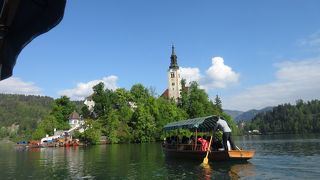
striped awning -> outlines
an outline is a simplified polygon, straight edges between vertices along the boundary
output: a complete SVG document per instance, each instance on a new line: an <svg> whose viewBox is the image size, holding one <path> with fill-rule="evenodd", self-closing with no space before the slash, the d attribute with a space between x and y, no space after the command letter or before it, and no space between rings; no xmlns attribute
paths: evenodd
<svg viewBox="0 0 320 180"><path fill-rule="evenodd" d="M214 129L219 118L217 117L219 116L206 116L208 117L203 117L185 120L168 123L168 124L164 126L163 130L166 131L168 131L176 129L187 129L201 131L210 131Z"/></svg>

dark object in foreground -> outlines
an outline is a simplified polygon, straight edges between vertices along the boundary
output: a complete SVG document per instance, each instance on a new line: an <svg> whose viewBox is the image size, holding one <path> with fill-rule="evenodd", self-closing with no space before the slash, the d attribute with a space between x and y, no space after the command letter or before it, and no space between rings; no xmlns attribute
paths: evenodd
<svg viewBox="0 0 320 180"><path fill-rule="evenodd" d="M47 32L58 24L62 20L66 3L66 0L0 0L0 6L1 10L0 19L0 80L2 80L12 76L12 72L16 62L17 57L24 47L36 37L42 34Z"/></svg>

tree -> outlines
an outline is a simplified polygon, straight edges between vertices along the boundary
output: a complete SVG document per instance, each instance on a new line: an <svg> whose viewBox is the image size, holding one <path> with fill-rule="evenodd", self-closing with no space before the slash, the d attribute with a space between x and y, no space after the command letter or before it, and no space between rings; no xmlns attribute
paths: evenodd
<svg viewBox="0 0 320 180"><path fill-rule="evenodd" d="M36 130L33 132L32 137L34 139L40 140L41 138L45 137L46 134L51 135L55 134L54 133L54 128L61 129L65 128L65 123L62 123L62 124L52 115L48 115L44 120L40 122Z"/></svg>
<svg viewBox="0 0 320 180"><path fill-rule="evenodd" d="M216 94L215 100L215 104L220 114L221 113L223 112L222 107L222 102L219 96L217 95Z"/></svg>
<svg viewBox="0 0 320 180"><path fill-rule="evenodd" d="M189 89L188 99L187 106L186 105L187 109L186 110L189 115L189 118L203 117L206 116L216 114L214 115L220 114L217 112L219 112L216 106L210 101L206 92L202 89L200 89L198 84L196 83L198 82L191 82Z"/></svg>
<svg viewBox="0 0 320 180"><path fill-rule="evenodd" d="M94 92L92 96L92 99L95 103L94 112L99 118L99 116L103 116L105 114L107 103L107 95L104 88L104 83L101 82L93 87L93 90Z"/></svg>
<svg viewBox="0 0 320 180"><path fill-rule="evenodd" d="M81 109L81 113L83 117L83 118L88 119L86 118L90 118L91 114L90 109L89 111L88 106L84 105Z"/></svg>
<svg viewBox="0 0 320 180"><path fill-rule="evenodd" d="M105 135L106 135L109 142L112 143L118 143L120 140L118 134L118 132L120 125L119 117L116 111L117 110L112 110L105 119Z"/></svg>
<svg viewBox="0 0 320 180"><path fill-rule="evenodd" d="M182 87L180 93L180 98L178 100L178 107L183 108L181 109L187 110L189 105L188 104L189 99L188 96L189 92L188 94L188 87L186 85L186 81L185 79L181 79L181 85Z"/></svg>
<svg viewBox="0 0 320 180"><path fill-rule="evenodd" d="M150 97L151 96L148 89L146 88L141 84L136 84L132 86L130 90L131 96L132 94L133 100L134 102L138 102L147 100L149 96Z"/></svg>
<svg viewBox="0 0 320 180"><path fill-rule="evenodd" d="M320 107L319 100L315 100L307 102L303 102L303 100L297 100L296 105L284 104L273 108L273 110L265 113L261 113L256 115L252 122L247 125L250 127L259 129L262 133L307 133L318 132L320 129L318 116L320 112Z"/></svg>
<svg viewBox="0 0 320 180"><path fill-rule="evenodd" d="M81 135L81 140L87 143L88 144L100 144L101 130L101 124L98 122L91 119L88 119L85 123L85 130L82 136Z"/></svg>
<svg viewBox="0 0 320 180"><path fill-rule="evenodd" d="M136 142L147 142L154 141L154 137L156 130L156 126L154 117L153 117L148 108L141 103L138 103L138 107L137 108L133 114L131 122L130 122L132 130L133 140Z"/></svg>
<svg viewBox="0 0 320 180"><path fill-rule="evenodd" d="M74 110L75 112L76 107L74 103L70 101L69 97L65 96L61 96L61 97L55 100L53 104L53 109L51 113L56 119L58 121L60 129L69 129L69 128L68 120L70 115Z"/></svg>

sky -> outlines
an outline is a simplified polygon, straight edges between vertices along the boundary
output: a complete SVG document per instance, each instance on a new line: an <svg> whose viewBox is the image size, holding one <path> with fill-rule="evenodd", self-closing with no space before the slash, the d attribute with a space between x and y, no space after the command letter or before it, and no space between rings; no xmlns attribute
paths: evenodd
<svg viewBox="0 0 320 180"><path fill-rule="evenodd" d="M125 88L129 91L133 84L141 83L146 87L155 89L157 94L161 95L168 85L167 74L170 63L171 47L174 43L179 65L183 76L188 82L197 81L201 88L205 89L212 100L217 95L221 98L223 109L246 111L252 109L260 109L265 107L288 103L294 104L299 99L306 101L320 98L320 0L278 0L258 1L254 0L232 1L204 0L200 1L182 0L134 0L93 0L89 2L82 0L67 0L67 4L64 17L61 23L49 32L38 37L25 47L19 56L12 77L0 82L0 93L22 94L48 96L58 98L63 95L67 95L73 100L82 100L92 93L92 87L102 81L108 89Z"/></svg>

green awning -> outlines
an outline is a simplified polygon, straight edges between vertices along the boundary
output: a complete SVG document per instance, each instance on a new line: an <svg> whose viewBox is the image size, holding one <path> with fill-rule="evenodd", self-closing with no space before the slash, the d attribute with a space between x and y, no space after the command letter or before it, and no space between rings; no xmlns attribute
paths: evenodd
<svg viewBox="0 0 320 180"><path fill-rule="evenodd" d="M218 120L218 116L206 116L208 117L204 117L191 119L179 121L168 123L168 124L164 126L163 130L166 131L168 131L176 129L187 129L201 131L210 131L214 129Z"/></svg>

